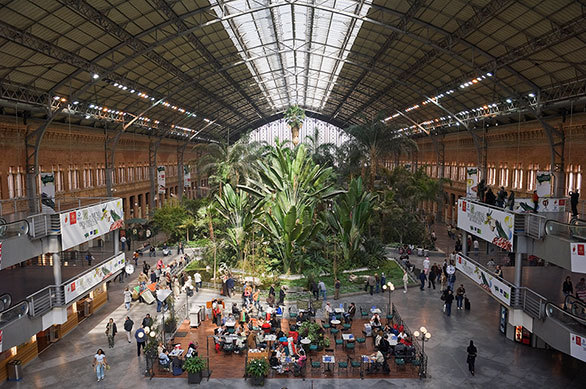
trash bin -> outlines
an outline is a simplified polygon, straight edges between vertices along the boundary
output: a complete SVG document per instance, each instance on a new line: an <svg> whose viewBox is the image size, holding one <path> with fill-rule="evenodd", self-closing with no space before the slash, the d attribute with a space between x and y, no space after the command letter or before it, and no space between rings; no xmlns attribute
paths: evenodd
<svg viewBox="0 0 586 389"><path fill-rule="evenodd" d="M22 364L20 360L13 360L8 363L7 366L8 380L11 381L19 381L23 378L22 371Z"/></svg>
<svg viewBox="0 0 586 389"><path fill-rule="evenodd" d="M195 305L192 305L189 312L190 324L191 327L199 327L200 323L200 316L202 309L201 307L194 304Z"/></svg>

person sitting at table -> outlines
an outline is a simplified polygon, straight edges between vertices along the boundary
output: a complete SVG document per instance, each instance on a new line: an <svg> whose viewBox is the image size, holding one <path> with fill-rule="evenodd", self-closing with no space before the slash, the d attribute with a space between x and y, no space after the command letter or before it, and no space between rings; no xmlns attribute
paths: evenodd
<svg viewBox="0 0 586 389"><path fill-rule="evenodd" d="M405 339L409 336L403 331L405 330L401 330L397 336L400 339Z"/></svg>
<svg viewBox="0 0 586 389"><path fill-rule="evenodd" d="M167 351L163 350L159 355L159 364L162 368L169 369L170 367L170 360Z"/></svg>
<svg viewBox="0 0 586 389"><path fill-rule="evenodd" d="M382 352L384 354L386 354L390 352L390 346L389 342L386 337L383 336L380 340L378 347L378 350Z"/></svg>
<svg viewBox="0 0 586 389"><path fill-rule="evenodd" d="M240 316L239 315L240 313L240 309L238 308L237 303L233 303L232 309L232 313L234 317Z"/></svg>
<svg viewBox="0 0 586 389"><path fill-rule="evenodd" d="M283 368L277 351L273 351L269 360L269 363L272 369L276 370L280 373L284 372L283 371Z"/></svg>
<svg viewBox="0 0 586 389"><path fill-rule="evenodd" d="M246 341L248 340L245 332L241 332L239 337L237 337L235 345L235 350L233 351L237 354L241 351L245 350L245 339ZM254 335L251 333L253 341L254 341Z"/></svg>
<svg viewBox="0 0 586 389"><path fill-rule="evenodd" d="M325 318L328 323L332 318L333 316L335 319L335 315L333 309L330 304L331 303L327 302L325 308Z"/></svg>
<svg viewBox="0 0 586 389"><path fill-rule="evenodd" d="M303 312L299 312L297 319L298 324L299 323L302 323L306 321L308 321L308 319L307 315Z"/></svg>
<svg viewBox="0 0 586 389"><path fill-rule="evenodd" d="M253 349L257 347L255 331L251 331L248 335L246 339L246 342L249 349Z"/></svg>
<svg viewBox="0 0 586 389"><path fill-rule="evenodd" d="M294 371L294 375L298 376L301 372L305 366L307 358L305 351L301 348L300 348L297 355L295 359Z"/></svg>
<svg viewBox="0 0 586 389"><path fill-rule="evenodd" d="M399 357L404 356L406 351L406 347L405 344L401 343L399 343L395 346L394 351L395 356Z"/></svg>
<svg viewBox="0 0 586 389"><path fill-rule="evenodd" d="M171 365L172 374L175 376L180 376L183 372L183 363L184 361L178 356L174 356Z"/></svg>
<svg viewBox="0 0 586 389"><path fill-rule="evenodd" d="M347 312L343 314L344 319L347 324L349 324L353 319L356 312L356 307L355 303L352 302L349 307Z"/></svg>
<svg viewBox="0 0 586 389"><path fill-rule="evenodd" d="M374 370L378 370L385 362L385 358L383 353L379 350L378 351L370 356L374 361Z"/></svg>
<svg viewBox="0 0 586 389"><path fill-rule="evenodd" d="M271 331L271 324L269 322L265 322L261 324L261 328L262 330L265 334L269 334Z"/></svg>
<svg viewBox="0 0 586 389"><path fill-rule="evenodd" d="M198 345L196 341L195 345L193 342L190 342L187 349L186 358L189 358L193 356L198 356L198 352L197 349Z"/></svg>
<svg viewBox="0 0 586 389"><path fill-rule="evenodd" d="M257 348L261 348L263 349L267 347L267 343L265 340L264 332L260 331L256 334L256 346Z"/></svg>
<svg viewBox="0 0 586 389"><path fill-rule="evenodd" d="M375 348L378 348L383 337L383 335L382 331L378 331L376 334L375 338L374 343Z"/></svg>
<svg viewBox="0 0 586 389"><path fill-rule="evenodd" d="M378 313L375 313L371 319L370 321L370 325L373 327L377 327L380 328L381 326L381 322L380 317Z"/></svg>
<svg viewBox="0 0 586 389"><path fill-rule="evenodd" d="M280 323L276 316L273 316L270 321L271 328L271 332L274 333L279 330L280 330Z"/></svg>
<svg viewBox="0 0 586 389"><path fill-rule="evenodd" d="M239 321L243 326L247 321L248 316L248 312L247 308L243 308L240 313L240 317Z"/></svg>

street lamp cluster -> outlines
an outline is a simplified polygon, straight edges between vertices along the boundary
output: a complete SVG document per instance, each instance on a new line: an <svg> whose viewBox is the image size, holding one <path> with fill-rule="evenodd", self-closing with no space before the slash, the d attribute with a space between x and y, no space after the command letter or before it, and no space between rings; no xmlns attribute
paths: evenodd
<svg viewBox="0 0 586 389"><path fill-rule="evenodd" d="M392 293L395 289L395 287L393 283L389 281L390 282L388 282L382 286L383 290L387 290L389 293L389 301L388 306L387 315L392 315Z"/></svg>
<svg viewBox="0 0 586 389"><path fill-rule="evenodd" d="M432 335L431 334L423 325L417 332L417 330L413 332L413 337L416 339L420 339L422 343L422 356L421 365L420 376L424 376L426 375L424 359L425 358L424 349L425 342L430 340Z"/></svg>

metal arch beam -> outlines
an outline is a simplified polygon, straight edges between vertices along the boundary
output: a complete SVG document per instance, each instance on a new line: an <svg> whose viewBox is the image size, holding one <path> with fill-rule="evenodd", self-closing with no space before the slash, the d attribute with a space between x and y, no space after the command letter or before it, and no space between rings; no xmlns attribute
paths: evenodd
<svg viewBox="0 0 586 389"><path fill-rule="evenodd" d="M135 52L142 50L148 49L149 45L133 36L101 12L90 5L84 0L60 0L64 4L84 17L89 21L92 21L104 30L122 41L128 42L128 46ZM213 100L227 107L235 113L238 113L231 105L223 101L219 96L200 85L196 80L186 74L180 69L156 53L152 50L148 50L145 54L147 58L161 68L177 77L187 83L189 83L202 91ZM107 73L113 73L121 66L117 64Z"/></svg>
<svg viewBox="0 0 586 389"><path fill-rule="evenodd" d="M315 15L314 8L310 7L306 16L309 20L305 34L305 39L307 43L308 47L308 51L312 52L313 38L312 32L313 30L313 24ZM310 56L306 54L304 64L305 75L304 90L303 88L304 105L307 105L307 97L309 74ZM314 5L316 0L310 0Z"/></svg>
<svg viewBox="0 0 586 389"><path fill-rule="evenodd" d="M281 52L281 37L278 30L276 20L276 16L273 8L270 8L269 11L272 28L275 38L275 43L279 52ZM287 77L285 73L285 68L283 58L280 53L277 57L280 65L280 69L285 87L285 92L290 105L292 100L289 91L288 82Z"/></svg>
<svg viewBox="0 0 586 389"><path fill-rule="evenodd" d="M388 37L371 60L371 67L374 67L376 63L377 63L390 47L393 42L399 38L400 34L394 30ZM410 6L405 15L401 17L398 26L400 29L404 29L411 18L420 10L421 6L425 4L428 0L415 0ZM331 117L335 117L343 105L369 72L368 70L363 69L362 73L358 76L352 86L337 105L332 113Z"/></svg>
<svg viewBox="0 0 586 389"><path fill-rule="evenodd" d="M188 32L187 37L188 41L192 44L192 46L201 52L204 56L213 66L216 70L220 72L229 84L252 106L260 117L264 117L264 113L260 109L241 87L227 72L222 70L222 66L206 47L193 32ZM188 28L183 19L178 16L165 0L154 0L155 3L160 10L164 12L167 17L177 26L178 32L186 31Z"/></svg>

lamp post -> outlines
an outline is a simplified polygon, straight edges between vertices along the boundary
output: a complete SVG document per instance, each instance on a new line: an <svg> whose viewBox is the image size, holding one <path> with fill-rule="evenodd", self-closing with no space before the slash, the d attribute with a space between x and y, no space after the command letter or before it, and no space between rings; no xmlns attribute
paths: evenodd
<svg viewBox="0 0 586 389"><path fill-rule="evenodd" d="M420 376L425 377L426 375L426 364L424 360L425 359L424 348L425 342L430 340L431 336L431 333L423 326L422 326L419 331L414 331L413 335L415 339L420 339L422 343L422 352Z"/></svg>
<svg viewBox="0 0 586 389"><path fill-rule="evenodd" d="M392 293L395 289L395 287L393 283L389 281L384 285L383 286L383 290L387 290L388 291L389 301L388 306L387 315L392 315Z"/></svg>

